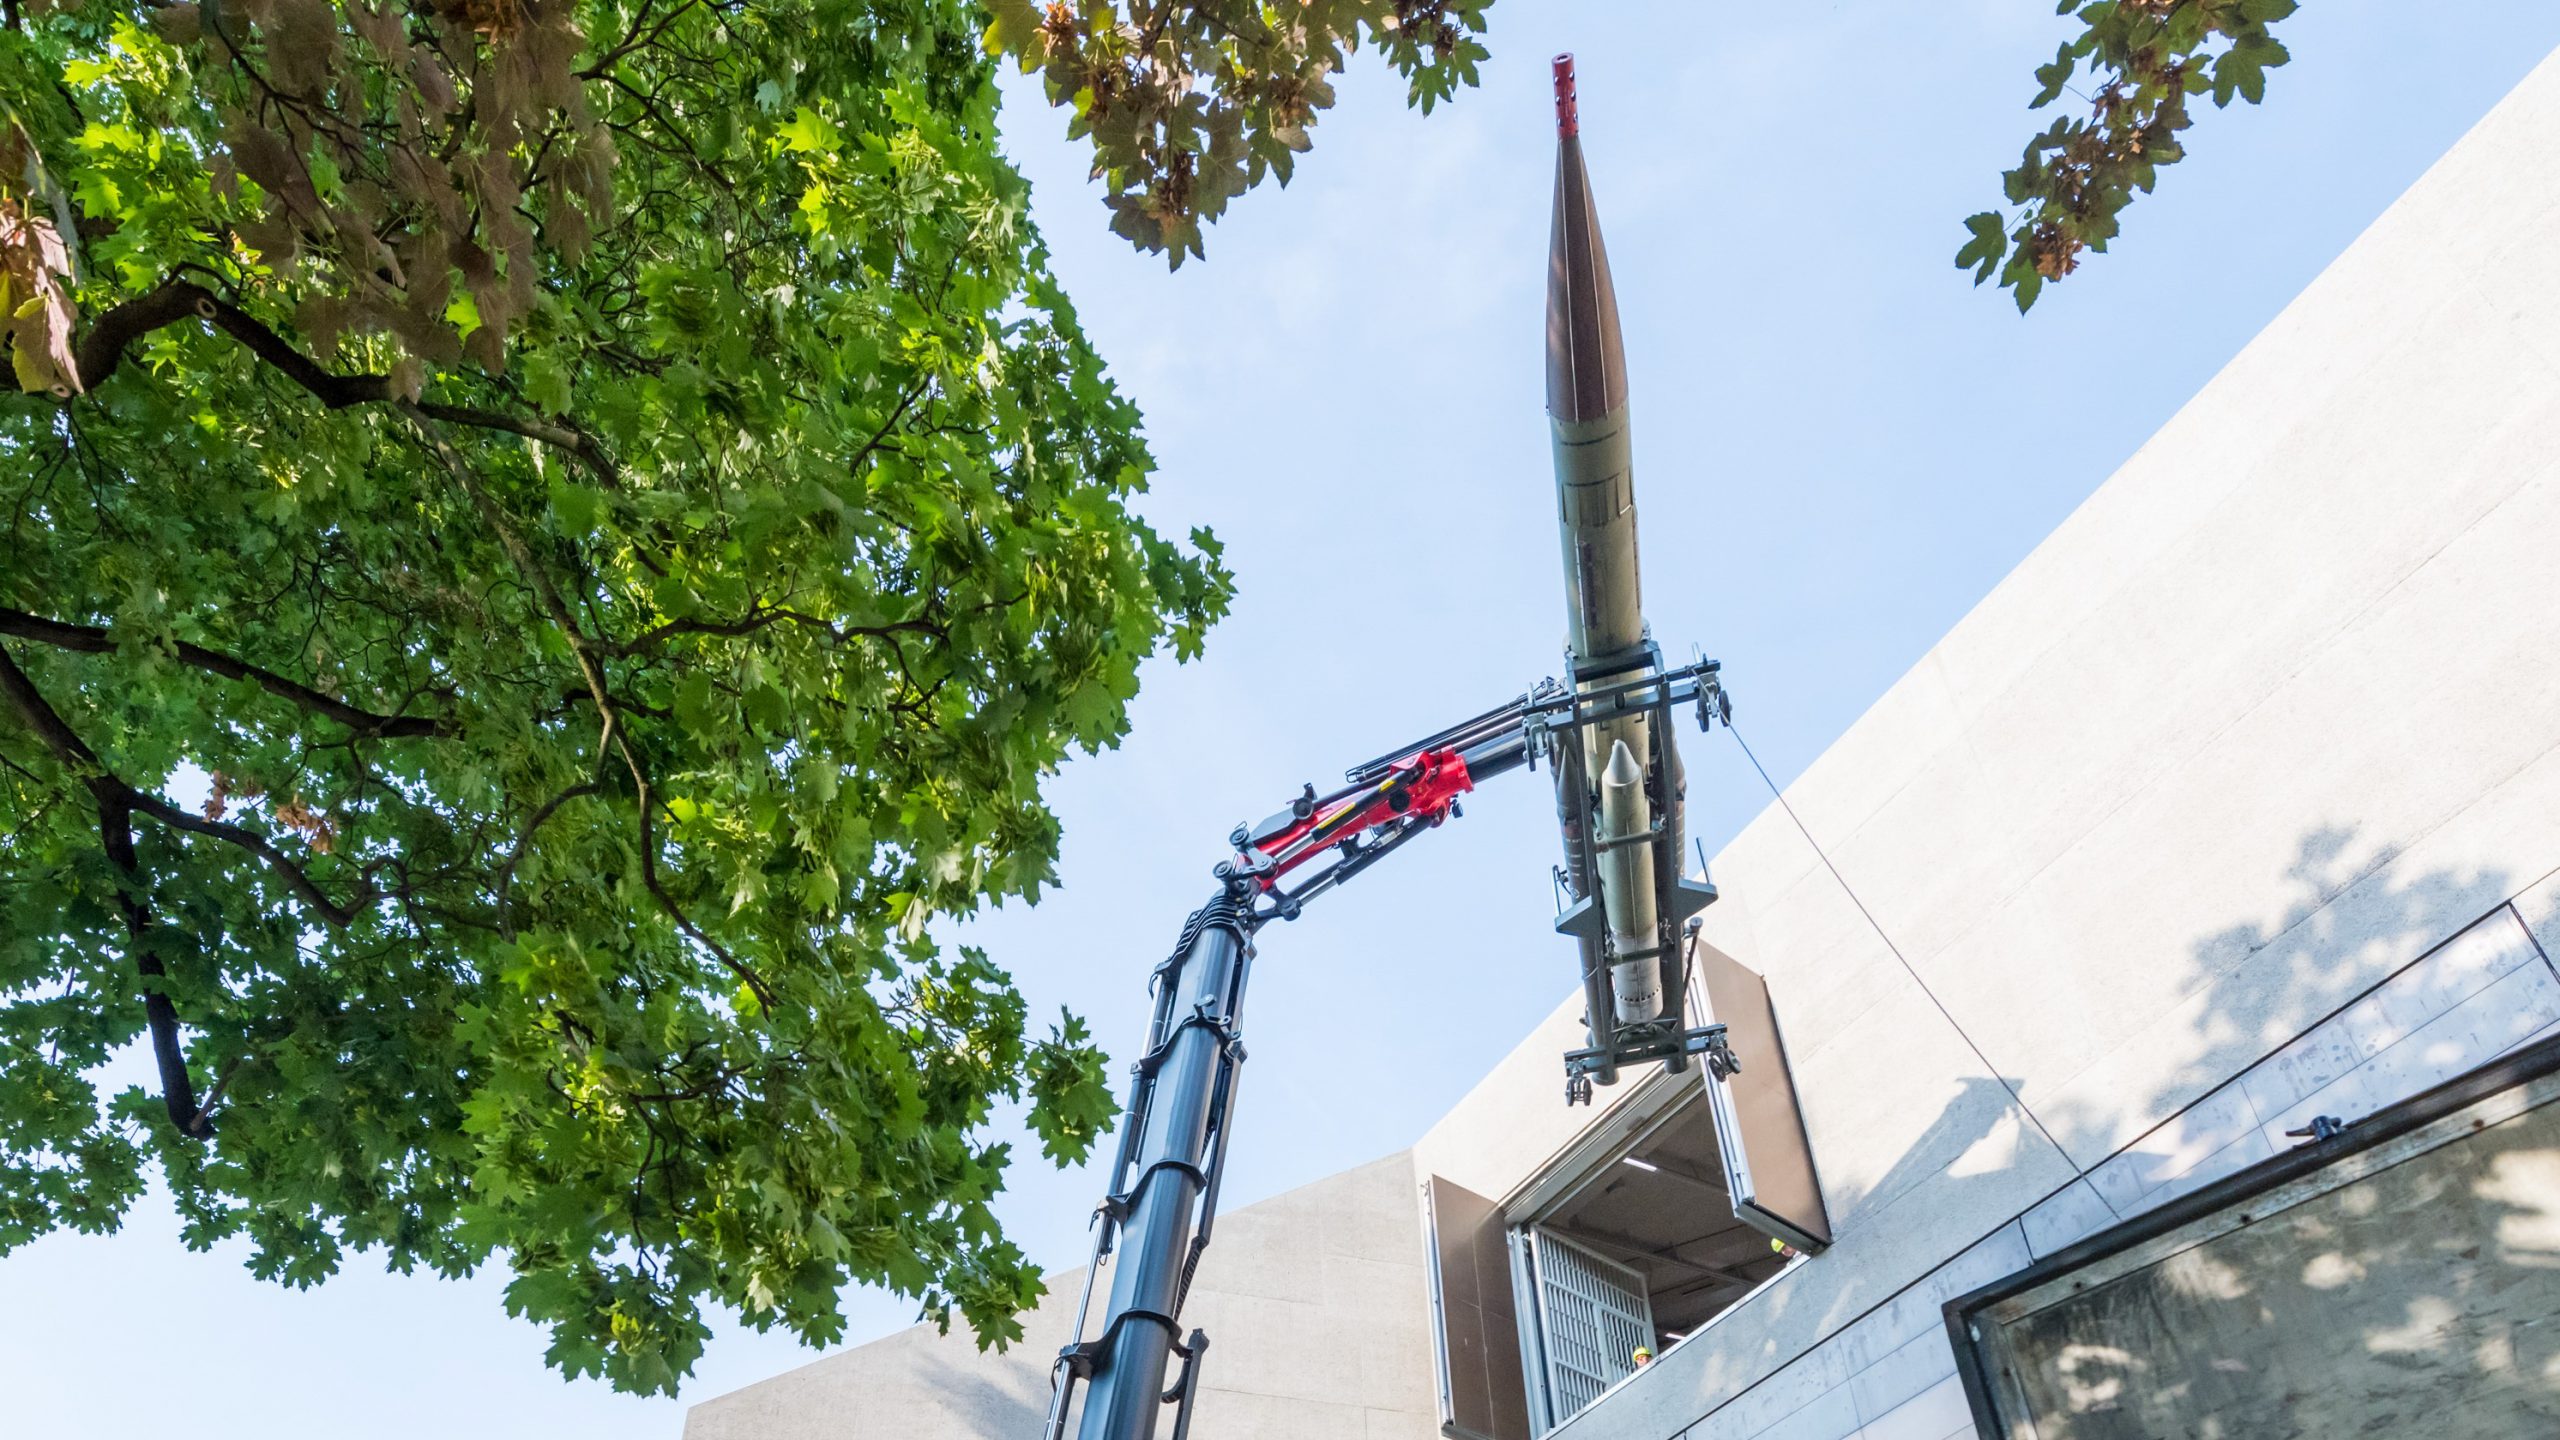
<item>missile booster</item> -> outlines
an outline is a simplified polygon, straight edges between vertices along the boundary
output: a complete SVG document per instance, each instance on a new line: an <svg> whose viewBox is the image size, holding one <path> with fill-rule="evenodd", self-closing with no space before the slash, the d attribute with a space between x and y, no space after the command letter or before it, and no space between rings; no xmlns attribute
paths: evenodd
<svg viewBox="0 0 2560 1440"><path fill-rule="evenodd" d="M1625 354L1614 289L1581 144L1573 61L1566 54L1553 67L1558 143L1546 308L1547 386L1566 597L1567 657L1576 693L1625 695L1630 685L1663 672L1643 615ZM1653 1031L1676 1032L1684 1022L1673 930L1713 892L1679 876L1683 825L1681 771L1670 732L1656 709L1622 706L1557 735L1556 779L1570 907L1558 926L1580 942L1594 1058L1586 1071L1601 1084L1614 1082L1617 1062Z"/></svg>

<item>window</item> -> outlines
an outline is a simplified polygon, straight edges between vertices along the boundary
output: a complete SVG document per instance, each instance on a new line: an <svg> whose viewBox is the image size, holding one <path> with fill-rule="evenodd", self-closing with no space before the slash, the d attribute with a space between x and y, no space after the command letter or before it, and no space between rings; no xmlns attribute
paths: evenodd
<svg viewBox="0 0 2560 1440"><path fill-rule="evenodd" d="M1533 1323L1524 1333L1524 1343L1537 1358L1548 1410L1558 1418L1578 1411L1634 1368L1634 1350L1657 1344L1649 1292L1642 1274L1550 1230L1532 1225L1519 1232L1518 1249L1523 1288L1533 1296Z"/></svg>
<svg viewBox="0 0 2560 1440"><path fill-rule="evenodd" d="M2494 1440L2560 1433L2560 1367L2545 1329L2560 1303L2560 1039L2547 1040L2112 1227L1947 1305L1948 1332L1979 1433L2063 1440L2131 1440L2162 1435L2423 1435L2429 1440Z"/></svg>

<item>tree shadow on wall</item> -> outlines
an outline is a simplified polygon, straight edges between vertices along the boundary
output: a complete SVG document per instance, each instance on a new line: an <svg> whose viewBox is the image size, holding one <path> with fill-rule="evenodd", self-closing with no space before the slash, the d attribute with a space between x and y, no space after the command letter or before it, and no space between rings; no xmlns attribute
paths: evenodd
<svg viewBox="0 0 2560 1440"><path fill-rule="evenodd" d="M2410 1434L2446 1440L2560 1433L2560 1106L2550 1105L2280 1211L2237 1202L2249 1221L2132 1273L2094 1285L2008 1327L2044 1440L2150 1440ZM2560 1014L2560 979L2507 902L2524 886L2502 869L2395 876L2399 855L2389 849L2358 857L2353 827L2325 826L2305 834L2286 874L2300 896L2272 923L2247 922L2205 934L2192 947L2182 1000L2228 986L2227 1003L2207 1003L2179 1049L2186 1059L2132 1111L2165 1127L2211 1111L2189 1150L2217 1143L2216 1125L2246 1125L2210 1155L2149 1146L2175 1163L2126 1204L2120 1188L2108 1201L2123 1219L2276 1154L2271 1131L2319 1111L2351 1122L2493 1060ZM2121 1118L2117 1106L2039 1107L2038 1116L2085 1154ZM2308 1033L2315 1037L2247 1086L2235 1078Z"/></svg>
<svg viewBox="0 0 2560 1440"><path fill-rule="evenodd" d="M2324 1092L2345 1096L2358 1087L2333 1088L2380 1057L2380 1049L2497 978L2468 968L2434 975L2401 1005L2405 985L2392 989L2392 1026L2322 1026L2484 923L2494 923L2528 947L2522 924L2505 905L2521 884L2505 869L2435 870L2402 880L2393 848L2357 855L2355 827L2329 824L2305 833L2283 877L2297 893L2274 922L2246 921L2209 932L2191 943L2176 1005L2206 997L2185 1035L2128 1034L2127 1042L2166 1046L2183 1059L2136 1099L2096 1094L2070 1101L2031 1100L2036 1116L2084 1168L2166 1126L2195 1121L2194 1149L2170 1155L2141 1188L2173 1191L2203 1183L2199 1169L2232 1170L2273 1153L2273 1147L2214 1152L2214 1124L2237 1125L2235 1141L2287 1114L2282 1109L2258 1114L2260 1102L2298 1083L2302 1099ZM2243 1088L2235 1079L2315 1030L2332 1049L2316 1058L2289 1056L2284 1073ZM2411 1076L2447 1077L2492 1058L2501 1045L2474 1055L2421 1057L2401 1067ZM2399 1094L2415 1093L2433 1080L2404 1078ZM2341 1098L2339 1118L2355 1119L2353 1098ZM2168 1194L2150 1194L2138 1208L2161 1202ZM2199 1104L2218 1101L2208 1119Z"/></svg>
<svg viewBox="0 0 2560 1440"><path fill-rule="evenodd" d="M2101 1096L2081 1108L2057 1102L2029 1085L2032 1077L1978 1073L1961 1078L1929 1124L1899 1149L1899 1159L1871 1182L1833 1180L1825 1186L1835 1233L1849 1240L1910 1197L1934 1215L1978 1215L1989 1223L2017 1213L2017 1168L2034 1164L2053 1174L2074 1174L2186 1109L2503 906L2520 885L2506 871L2437 869L2405 877L2391 849L2358 850L2354 826L2323 825L2303 833L2273 892L2283 907L2271 916L2198 931L2170 895L2160 903L2163 963L2181 971L2161 1015L2218 987L2228 987L2233 1001L2199 1006L2193 1030L2174 1036L2139 1033L2147 1015L2121 1016L2126 1043L2165 1044L2180 1058L2132 1095ZM1831 1311L1814 1328L1827 1335L1887 1296L1858 1284L1816 1293L1781 1284L1752 1301L1760 1319L1733 1332L1738 1336L1803 1328L1784 1323L1798 1306L1811 1302ZM2271 1149L2169 1156L2150 1193L2118 1214L2108 1205L2089 1218L2102 1228L2270 1153ZM1702 1351L1692 1382L1709 1395L1733 1381L1761 1381L1747 1353L1718 1360ZM2267 1119L2243 1108L2235 1141L2261 1132ZM1723 1437L1712 1408L1692 1434ZM1959 1290L1998 1278L1992 1270L1953 1282ZM2021 1092L2034 1123L2012 1101ZM2086 1369L2093 1383L2106 1383L2098 1368ZM2181 930L2194 938L2181 946L2171 938ZM2058 1154L2043 1129L2068 1150ZM2187 1436L2171 1427L2150 1434ZM2077 1363L2102 1367L2094 1355Z"/></svg>
<svg viewBox="0 0 2560 1440"><path fill-rule="evenodd" d="M2560 1335L2546 1322L2560 1310L2560 1104L2546 1104L2331 1191L2230 1228L2140 1270L2091 1286L2003 1327L2005 1340L2043 1440L2141 1440L2174 1435L2209 1440L2304 1440L2345 1435L2423 1435L2432 1440L2493 1440L2560 1433ZM2274 1195L2234 1202L2245 1211Z"/></svg>

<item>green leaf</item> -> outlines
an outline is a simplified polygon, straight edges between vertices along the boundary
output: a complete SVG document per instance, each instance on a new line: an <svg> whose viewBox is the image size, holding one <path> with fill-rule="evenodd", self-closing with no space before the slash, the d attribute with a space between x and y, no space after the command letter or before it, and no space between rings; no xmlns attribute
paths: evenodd
<svg viewBox="0 0 2560 1440"><path fill-rule="evenodd" d="M1041 12L1031 0L985 0L984 7L989 17L989 23L983 37L983 47L991 55L1011 54L1020 57L1023 74L1035 69L1041 36Z"/></svg>
<svg viewBox="0 0 2560 1440"><path fill-rule="evenodd" d="M2035 76L2041 88L2029 103L2029 109L2042 108L2057 98L2068 84L2076 68L2076 58L2071 47L2067 44L2059 48L2055 61L2036 69Z"/></svg>
<svg viewBox="0 0 2560 1440"><path fill-rule="evenodd" d="M842 148L842 135L833 122L813 109L803 106L796 111L794 118L779 129L778 134L786 149L795 153L832 155Z"/></svg>
<svg viewBox="0 0 2560 1440"><path fill-rule="evenodd" d="M1997 268L2006 250L2006 220L1999 212L1981 212L1967 218L1965 224L1971 238L1958 252L1954 262L1957 268L1973 268L1976 286L1989 279Z"/></svg>

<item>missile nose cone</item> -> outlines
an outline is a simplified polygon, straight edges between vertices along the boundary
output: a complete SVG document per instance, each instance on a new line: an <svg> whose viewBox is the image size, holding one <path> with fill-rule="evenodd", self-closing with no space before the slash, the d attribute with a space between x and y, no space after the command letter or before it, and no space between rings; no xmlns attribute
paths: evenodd
<svg viewBox="0 0 2560 1440"><path fill-rule="evenodd" d="M1644 777L1643 771L1626 741L1622 739L1614 742L1603 776L1604 785L1612 788L1641 785Z"/></svg>
<svg viewBox="0 0 2560 1440"><path fill-rule="evenodd" d="M1559 139L1547 304L1548 407L1556 419L1569 422L1596 420L1626 402L1623 349L1612 281L1579 142L1578 100L1572 56L1558 55L1553 66Z"/></svg>

